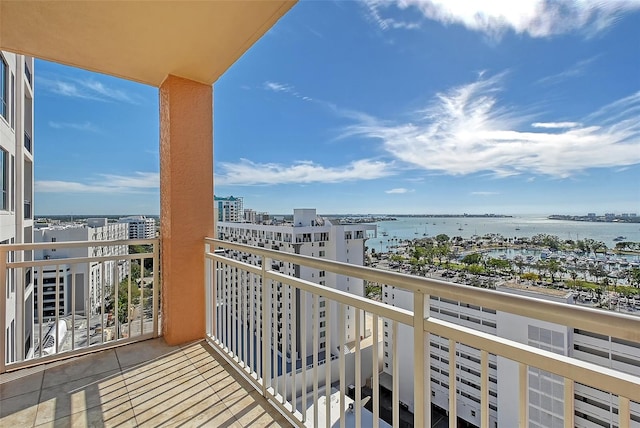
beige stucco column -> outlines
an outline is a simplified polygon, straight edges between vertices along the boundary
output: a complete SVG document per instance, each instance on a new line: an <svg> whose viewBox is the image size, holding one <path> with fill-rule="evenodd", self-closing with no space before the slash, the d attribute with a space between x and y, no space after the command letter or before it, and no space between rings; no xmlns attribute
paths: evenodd
<svg viewBox="0 0 640 428"><path fill-rule="evenodd" d="M162 327L165 340L170 344L179 344L205 337L204 268L204 237L213 237L213 90L210 86L170 75L160 87L160 193L162 308Z"/></svg>

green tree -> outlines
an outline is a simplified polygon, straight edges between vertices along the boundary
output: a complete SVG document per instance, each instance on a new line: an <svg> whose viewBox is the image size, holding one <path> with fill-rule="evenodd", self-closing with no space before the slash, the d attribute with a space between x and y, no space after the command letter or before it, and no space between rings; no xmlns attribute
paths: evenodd
<svg viewBox="0 0 640 428"><path fill-rule="evenodd" d="M487 261L487 265L491 270L493 272L500 271L504 271L509 269L511 265L509 261L498 258L491 258Z"/></svg>
<svg viewBox="0 0 640 428"><path fill-rule="evenodd" d="M598 264L594 264L596 265L592 265L589 269L589 274L596 278L596 283L600 284L600 278L606 278L607 273L606 272L602 265Z"/></svg>
<svg viewBox="0 0 640 428"><path fill-rule="evenodd" d="M483 274L485 271L485 269L479 264L471 264L467 266L466 269L470 274L477 275Z"/></svg>
<svg viewBox="0 0 640 428"><path fill-rule="evenodd" d="M569 273L570 276L573 281L573 287L575 288L577 285L577 280L578 274L576 270L574 269L572 269Z"/></svg>
<svg viewBox="0 0 640 428"><path fill-rule="evenodd" d="M435 238L439 245L441 245L449 242L450 239L448 235L443 233L442 234L438 234Z"/></svg>
<svg viewBox="0 0 640 428"><path fill-rule="evenodd" d="M140 304L140 290L136 280L132 280L131 287L131 294L129 297L129 281L126 277L118 286L117 314L119 323L124 323L128 322L129 309L134 306ZM114 292L108 297L109 307L113 309L115 297ZM149 297L151 297L151 292L145 294L145 300ZM145 302L145 305L152 305L150 303Z"/></svg>
<svg viewBox="0 0 640 428"><path fill-rule="evenodd" d="M475 264L479 264L482 259L482 254L480 253L471 253L464 256L461 261L463 264L470 265Z"/></svg>
<svg viewBox="0 0 640 428"><path fill-rule="evenodd" d="M557 273L562 271L562 267L559 261L555 259L549 259L545 264L546 269L549 273L551 280L552 283L555 283L555 276Z"/></svg>
<svg viewBox="0 0 640 428"><path fill-rule="evenodd" d="M632 268L632 269L628 271L628 279L630 284L636 287L640 287L640 268Z"/></svg>

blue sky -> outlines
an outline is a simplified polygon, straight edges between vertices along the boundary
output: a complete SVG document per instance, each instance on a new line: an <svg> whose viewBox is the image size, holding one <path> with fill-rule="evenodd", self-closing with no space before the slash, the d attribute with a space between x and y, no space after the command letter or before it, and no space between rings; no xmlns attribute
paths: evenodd
<svg viewBox="0 0 640 428"><path fill-rule="evenodd" d="M587 2L373 1L301 1L214 85L215 189L218 196L243 196L246 208L285 214L298 207L315 207L322 213L476 213L535 214L603 212L640 212L640 1ZM157 89L38 60L36 64L36 214L97 213L157 214L159 210L158 109Z"/></svg>

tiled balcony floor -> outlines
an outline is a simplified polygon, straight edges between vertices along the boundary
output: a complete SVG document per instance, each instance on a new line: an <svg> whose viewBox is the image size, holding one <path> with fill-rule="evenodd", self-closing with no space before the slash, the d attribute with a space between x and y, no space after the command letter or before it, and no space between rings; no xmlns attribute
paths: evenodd
<svg viewBox="0 0 640 428"><path fill-rule="evenodd" d="M177 347L170 347L161 338L121 347L60 362L0 375L0 427L97 427L106 426L123 427L194 426L217 427L287 427L291 426L259 393L203 341Z"/></svg>

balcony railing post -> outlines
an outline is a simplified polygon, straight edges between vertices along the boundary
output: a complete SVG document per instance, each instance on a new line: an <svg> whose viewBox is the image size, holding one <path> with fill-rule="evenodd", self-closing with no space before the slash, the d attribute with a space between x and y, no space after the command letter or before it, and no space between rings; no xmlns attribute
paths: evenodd
<svg viewBox="0 0 640 428"><path fill-rule="evenodd" d="M414 427L426 427L428 422L425 420L424 397L425 397L424 390L425 383L424 374L424 368L426 363L425 356L424 307L424 294L420 292L414 292L413 301L414 299L414 323L413 327L414 333L414 377L415 381L414 386ZM398 340L394 336L394 341Z"/></svg>
<svg viewBox="0 0 640 428"><path fill-rule="evenodd" d="M262 306L261 308L262 316L262 342L261 346L262 376L262 395L267 398L267 381L269 370L269 366L268 355L270 346L269 339L271 335L269 326L270 314L268 313L270 306L268 303L269 296L268 291L266 274L267 270L267 264L271 263L270 259L263 257L262 261L261 280Z"/></svg>
<svg viewBox="0 0 640 428"><path fill-rule="evenodd" d="M213 275L213 267L217 262L214 260L210 260L207 256L211 251L211 245L207 242L205 242L204 255L204 262L205 270L204 274L205 294L205 323L206 321L205 331L206 335L211 338L215 336L215 329L213 329L213 319L216 308L216 302L212 300L212 293L213 283L212 279ZM154 266L155 264L155 256L154 258ZM155 275L155 269L154 270L154 277ZM154 303L154 309L155 307L155 301Z"/></svg>
<svg viewBox="0 0 640 428"><path fill-rule="evenodd" d="M523 363L519 363L519 426L523 427L528 425L528 366Z"/></svg>
<svg viewBox="0 0 640 428"><path fill-rule="evenodd" d="M8 298L7 271L7 258L8 252L0 246L0 348L2 352L0 356L0 373L5 373L6 367L7 346L6 335L6 306Z"/></svg>
<svg viewBox="0 0 640 428"><path fill-rule="evenodd" d="M571 427L575 426L575 414L574 405L575 401L574 397L575 389L575 384L572 379L564 378L564 425ZM622 414L620 411L619 413L621 416Z"/></svg>
<svg viewBox="0 0 640 428"><path fill-rule="evenodd" d="M159 281L160 276L159 275L160 264L159 249L159 242L155 241L153 244L153 288L152 303L153 307L152 311L153 319L153 337L159 337L159 290L160 286Z"/></svg>

